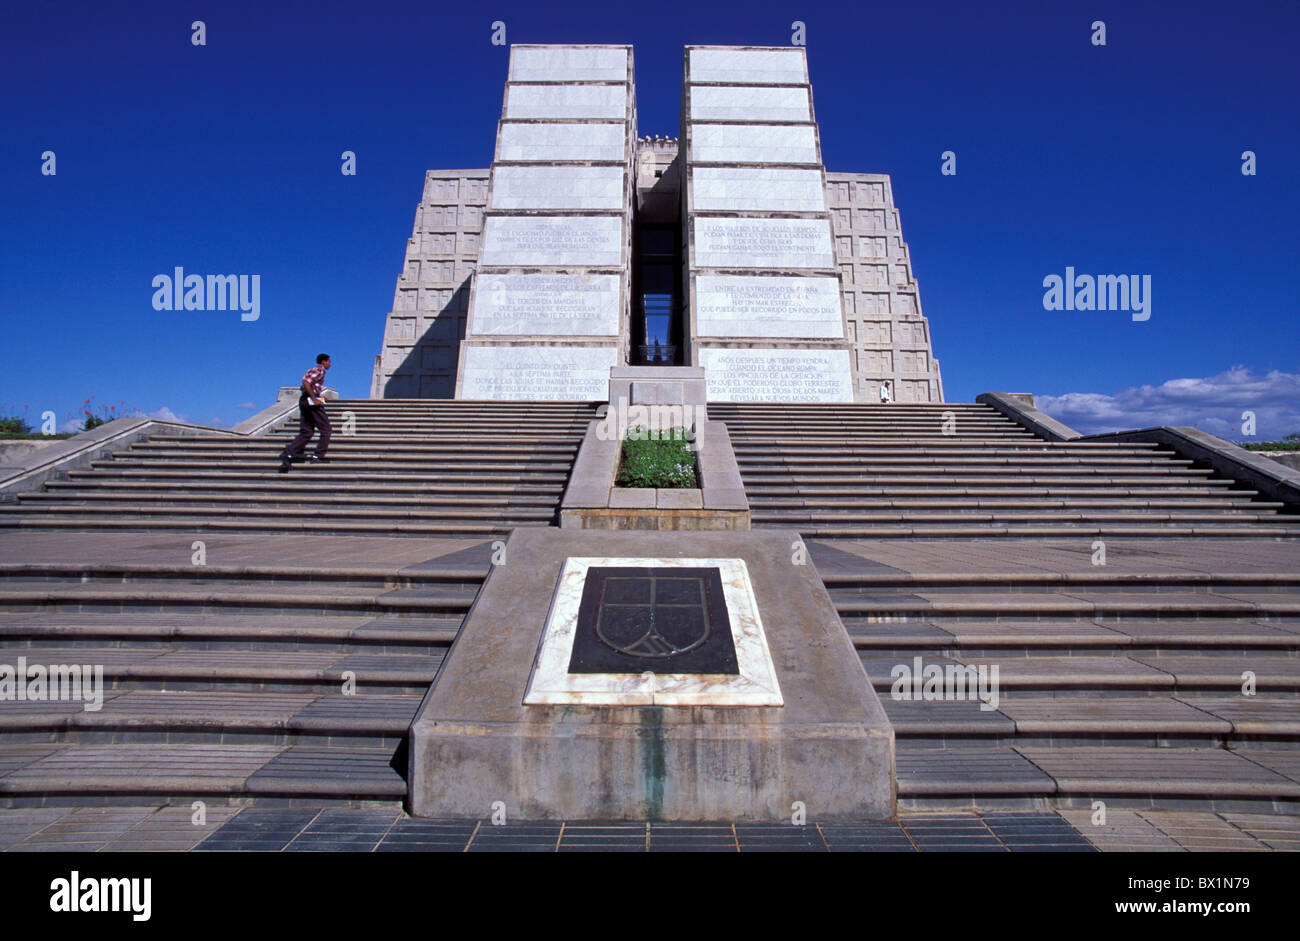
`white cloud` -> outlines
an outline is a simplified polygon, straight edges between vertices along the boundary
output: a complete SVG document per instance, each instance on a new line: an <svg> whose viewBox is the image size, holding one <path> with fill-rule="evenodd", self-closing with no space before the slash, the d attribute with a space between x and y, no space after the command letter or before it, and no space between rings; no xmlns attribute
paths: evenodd
<svg viewBox="0 0 1300 941"><path fill-rule="evenodd" d="M1211 377L1171 379L1158 386L1143 385L1112 393L1074 392L1056 396L1036 395L1037 408L1085 434L1145 428L1162 425L1190 425L1232 441L1253 440L1242 433L1242 412L1254 411L1256 424L1255 440L1273 440L1300 430L1300 373L1271 372L1259 376L1243 365Z"/></svg>
<svg viewBox="0 0 1300 941"><path fill-rule="evenodd" d="M174 413L170 408L164 406L153 412L148 413L148 417L164 421L179 422L183 423L188 422L188 417Z"/></svg>
<svg viewBox="0 0 1300 941"><path fill-rule="evenodd" d="M256 410L257 407L252 401L247 402L239 403L236 408L249 411Z"/></svg>

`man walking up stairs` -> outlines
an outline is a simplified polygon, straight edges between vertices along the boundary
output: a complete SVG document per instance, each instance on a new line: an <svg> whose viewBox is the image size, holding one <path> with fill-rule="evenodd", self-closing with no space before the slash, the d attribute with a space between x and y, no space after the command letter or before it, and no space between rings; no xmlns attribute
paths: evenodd
<svg viewBox="0 0 1300 941"><path fill-rule="evenodd" d="M315 431L319 430L320 437L311 460L328 463L327 453L332 430L325 408L325 400L323 396L323 384L326 371L331 367L329 354L321 353L316 358L317 365L306 372L301 381L302 393L299 400L300 418L300 432L281 455L280 473L288 473L291 463L302 459L303 452Z"/></svg>

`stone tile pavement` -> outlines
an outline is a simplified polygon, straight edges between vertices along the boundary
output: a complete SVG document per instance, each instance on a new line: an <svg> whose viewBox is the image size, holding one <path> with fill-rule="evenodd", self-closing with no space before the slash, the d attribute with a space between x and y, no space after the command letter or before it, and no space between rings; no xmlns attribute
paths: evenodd
<svg viewBox="0 0 1300 941"><path fill-rule="evenodd" d="M648 851L949 852L1239 851L1300 850L1300 817L1265 814L1110 810L1104 825L1093 825L1091 810L942 813L908 813L893 822L782 824L706 824L515 821L499 827L486 822L415 820L395 807L206 806L200 819L191 804L163 806L67 806L0 809L0 850L15 852L175 851L404 852L644 852Z"/></svg>

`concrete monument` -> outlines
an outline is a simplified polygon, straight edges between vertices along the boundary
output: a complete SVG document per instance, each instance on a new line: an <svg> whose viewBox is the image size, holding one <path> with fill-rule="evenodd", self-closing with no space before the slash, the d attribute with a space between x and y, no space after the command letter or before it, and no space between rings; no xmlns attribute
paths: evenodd
<svg viewBox="0 0 1300 941"><path fill-rule="evenodd" d="M942 381L887 175L828 173L824 168L804 48L690 46L685 51L680 138L638 138L630 46L513 46L491 170L430 171L373 376L372 396L526 400L602 400L610 367L706 368L708 401L871 402L943 402Z"/></svg>

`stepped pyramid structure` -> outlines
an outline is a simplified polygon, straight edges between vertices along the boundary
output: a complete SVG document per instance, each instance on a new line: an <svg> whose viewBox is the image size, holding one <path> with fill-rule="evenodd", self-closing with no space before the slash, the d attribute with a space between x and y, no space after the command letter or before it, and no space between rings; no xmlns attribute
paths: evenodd
<svg viewBox="0 0 1300 941"><path fill-rule="evenodd" d="M101 667L101 708L70 699L0 697L0 806L211 801L417 806L421 712L481 633L503 573L544 583L528 601L545 608L557 583L510 561L521 537L596 539L657 540L687 561L705 559L703 544L781 543L773 563L810 576L833 610L817 628L845 640L853 671L881 708L888 816L932 810L1181 809L1297 815L1300 799L1300 474L1192 429L1162 428L1084 437L1035 410L1031 396L988 393L973 403L946 403L887 176L824 171L803 49L688 48L682 128L677 141L637 137L631 47L515 47L491 170L429 172L368 399L334 399L331 463L274 472L297 423L296 398L287 396L232 431L142 419L121 419L0 469L0 662ZM699 407L701 487L684 492L612 487L617 448L602 431L619 400ZM932 676L996 677L990 696L959 695ZM520 701L528 670L479 682ZM764 623L776 638L784 612L755 581ZM807 670L777 669L787 709ZM506 640L542 626L503 617Z"/></svg>

